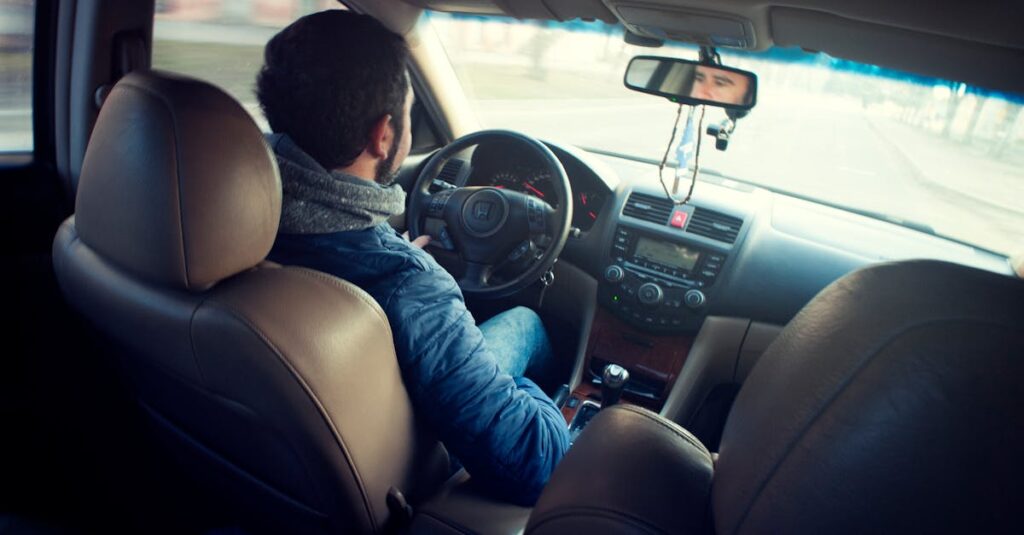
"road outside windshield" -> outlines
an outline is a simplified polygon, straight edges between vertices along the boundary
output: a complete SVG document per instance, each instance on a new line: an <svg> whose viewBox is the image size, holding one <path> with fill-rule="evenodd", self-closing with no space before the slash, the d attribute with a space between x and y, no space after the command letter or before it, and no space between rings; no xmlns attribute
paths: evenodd
<svg viewBox="0 0 1024 535"><path fill-rule="evenodd" d="M726 153L714 150L713 139L705 136L700 165L720 174L837 205L885 215L909 225L932 228L936 233L1008 255L1024 251L1024 123L1019 96L999 95L961 84L909 76L793 50L778 50L769 55L731 54L722 50L723 63L759 74L758 106L740 122ZM621 28L600 23L544 23L430 13L429 22L445 46L452 64L483 126L520 130L536 136L641 159L660 160L668 142L677 106L664 99L625 90L621 79L631 56L653 54L696 59L696 49L679 46L648 49L624 44ZM723 111L709 108L706 125L724 120Z"/></svg>

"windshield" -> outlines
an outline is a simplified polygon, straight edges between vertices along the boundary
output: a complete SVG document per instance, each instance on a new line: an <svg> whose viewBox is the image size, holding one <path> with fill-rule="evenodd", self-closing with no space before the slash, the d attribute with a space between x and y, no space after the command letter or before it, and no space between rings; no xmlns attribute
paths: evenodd
<svg viewBox="0 0 1024 535"><path fill-rule="evenodd" d="M715 150L713 138L705 136L701 153L702 170L880 217L1008 255L1024 249L1024 128L1020 97L993 93L959 83L918 77L793 49L777 49L767 53L739 53L720 50L724 64L755 72L759 76L757 107L739 122L726 152ZM457 75L483 126L518 130L547 139L635 159L659 161L665 153L678 107L663 98L633 92L623 87L623 74L630 57L650 54L697 59L696 47L672 44L655 50L625 44L621 27L599 23L546 23L432 13L427 17L444 46ZM726 119L723 110L708 108L704 127Z"/></svg>

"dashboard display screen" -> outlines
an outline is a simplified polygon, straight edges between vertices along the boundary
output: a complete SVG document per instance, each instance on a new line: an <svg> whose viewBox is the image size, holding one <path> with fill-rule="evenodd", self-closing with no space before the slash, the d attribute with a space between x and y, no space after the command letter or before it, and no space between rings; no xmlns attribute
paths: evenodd
<svg viewBox="0 0 1024 535"><path fill-rule="evenodd" d="M673 244L668 242L652 240L647 238L640 237L637 242L634 256L655 263L691 272L699 258L699 251L692 250L684 246Z"/></svg>

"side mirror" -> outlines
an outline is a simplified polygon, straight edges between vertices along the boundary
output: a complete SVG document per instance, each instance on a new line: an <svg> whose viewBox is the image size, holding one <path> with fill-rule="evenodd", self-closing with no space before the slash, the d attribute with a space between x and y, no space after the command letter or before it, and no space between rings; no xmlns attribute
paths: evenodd
<svg viewBox="0 0 1024 535"><path fill-rule="evenodd" d="M627 88L641 92L666 97L672 102L694 105L702 104L736 110L750 110L756 104L757 76L751 72L724 66L707 64L696 61L654 56L637 56L630 61L625 74L624 83Z"/></svg>

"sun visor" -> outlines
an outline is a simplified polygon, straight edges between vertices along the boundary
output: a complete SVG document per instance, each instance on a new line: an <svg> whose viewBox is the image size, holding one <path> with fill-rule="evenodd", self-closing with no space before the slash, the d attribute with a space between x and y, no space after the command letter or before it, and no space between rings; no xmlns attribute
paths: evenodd
<svg viewBox="0 0 1024 535"><path fill-rule="evenodd" d="M666 39L720 47L747 49L757 49L757 40L751 22L736 15L642 4L622 3L606 1L608 6L629 30L639 35L659 39Z"/></svg>
<svg viewBox="0 0 1024 535"><path fill-rule="evenodd" d="M778 46L797 46L805 49L823 52L831 56L923 75L963 82L994 90L1024 93L1024 50L1011 48L850 19L820 12L793 8L771 8L770 15L773 42Z"/></svg>

